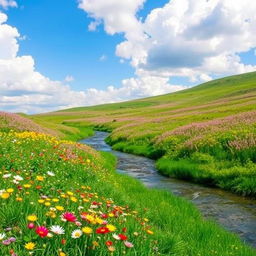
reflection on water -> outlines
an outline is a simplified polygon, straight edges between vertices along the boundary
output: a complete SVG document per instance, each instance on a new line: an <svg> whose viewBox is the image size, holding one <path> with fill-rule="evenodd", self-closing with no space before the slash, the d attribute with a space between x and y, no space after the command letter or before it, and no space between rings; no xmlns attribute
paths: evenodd
<svg viewBox="0 0 256 256"><path fill-rule="evenodd" d="M81 141L81 143L89 145L98 150L112 152L118 159L118 163L117 168L118 172L127 174L143 182L148 187L166 189L179 196L185 197L194 203L201 211L204 216L215 220L228 230L238 234L246 242L256 247L256 201L244 198L219 189L205 187L187 182L165 177L158 174L153 160L146 158L116 151L113 151L110 146L106 144L104 140L108 135L108 133L102 132L96 132L94 136Z"/></svg>

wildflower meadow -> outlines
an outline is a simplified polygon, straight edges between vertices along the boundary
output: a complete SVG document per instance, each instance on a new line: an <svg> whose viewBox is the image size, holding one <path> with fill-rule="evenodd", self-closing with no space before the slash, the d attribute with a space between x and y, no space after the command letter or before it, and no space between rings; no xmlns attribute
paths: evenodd
<svg viewBox="0 0 256 256"><path fill-rule="evenodd" d="M32 255L39 256L73 256L96 255L175 255L179 256L192 255L222 255L253 256L256 251L242 243L238 237L225 231L213 222L204 220L198 210L190 203L167 192L147 189L139 182L129 177L117 174L114 170L115 160L110 154L97 152L86 146L71 141L61 140L49 135L28 131L20 132L0 132L0 255L21 256Z"/></svg>

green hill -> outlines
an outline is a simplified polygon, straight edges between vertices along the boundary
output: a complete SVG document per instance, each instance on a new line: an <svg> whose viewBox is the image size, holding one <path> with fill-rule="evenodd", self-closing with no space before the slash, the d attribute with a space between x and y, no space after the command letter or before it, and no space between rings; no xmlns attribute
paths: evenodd
<svg viewBox="0 0 256 256"><path fill-rule="evenodd" d="M245 195L256 196L256 190L256 72L233 76L216 80L185 90L165 95L120 103L70 109L46 114L37 115L32 117L36 122L44 122L56 127L60 125L79 127L80 130L92 128L111 132L108 141L114 149L158 159L157 166L160 172L169 176L176 177L223 188Z"/></svg>

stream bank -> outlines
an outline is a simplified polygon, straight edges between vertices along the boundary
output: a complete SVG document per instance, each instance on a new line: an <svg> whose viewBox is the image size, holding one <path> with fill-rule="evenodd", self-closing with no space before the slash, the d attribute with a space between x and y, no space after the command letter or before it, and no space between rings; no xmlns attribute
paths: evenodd
<svg viewBox="0 0 256 256"><path fill-rule="evenodd" d="M209 219L213 219L216 221L226 229L239 235L242 240L256 247L256 201L252 199L244 198L222 190L220 189L206 187L175 179L162 176L156 170L154 161L147 158L112 150L110 146L105 143L105 139L109 134L105 132L100 132L96 131L94 136L88 138L81 141L80 142L91 146L97 150L109 152L115 155L118 158L117 171L121 173L127 174L139 180L150 188L166 189L176 195L186 198L196 205L200 210L203 216Z"/></svg>

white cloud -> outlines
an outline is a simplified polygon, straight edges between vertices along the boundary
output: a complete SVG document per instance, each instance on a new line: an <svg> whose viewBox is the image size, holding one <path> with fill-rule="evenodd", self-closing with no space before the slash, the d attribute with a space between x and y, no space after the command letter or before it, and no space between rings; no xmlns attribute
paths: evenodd
<svg viewBox="0 0 256 256"><path fill-rule="evenodd" d="M136 17L137 12L143 5L146 0L131 0L127 1L113 0L79 0L79 7L88 13L91 17L95 19L89 26L89 30L95 30L98 25L104 20L104 27L107 33L111 35L118 33L125 33L125 38L136 40L140 40L143 36L142 25L140 21Z"/></svg>
<svg viewBox="0 0 256 256"><path fill-rule="evenodd" d="M20 36L16 28L4 24L7 20L7 16L4 14L0 12L0 59L5 59L14 58L17 54L19 47L18 43L16 38Z"/></svg>
<svg viewBox="0 0 256 256"><path fill-rule="evenodd" d="M18 42L20 35L17 29L7 24L6 25L7 17L4 13L0 13L0 109L5 111L33 113L42 112L72 107L99 104L111 102L123 101L129 99L159 94L181 89L182 87L169 85L167 78L157 77L158 76L145 77L142 79L134 78L123 80L120 89L110 85L106 90L88 89L84 91L75 91L65 84L73 81L75 79L70 75L67 76L64 83L57 81L53 81L35 70L35 61L32 56L18 56L19 45Z"/></svg>
<svg viewBox="0 0 256 256"><path fill-rule="evenodd" d="M131 58L138 58L136 68L154 72L158 70L172 75L176 73L191 75L189 71L193 71L194 76L201 76L201 73L227 75L225 74L239 73L253 70L255 67L242 64L240 59L236 53L248 51L256 45L256 2L235 0L213 0L209 1L201 0L194 1L190 0L172 0L162 8L154 10L148 16L144 24L144 29L150 36L144 49L146 52L146 59L135 56ZM209 61L211 64L211 69L209 69ZM138 44L130 41L131 44Z"/></svg>
<svg viewBox="0 0 256 256"><path fill-rule="evenodd" d="M246 0L171 0L164 7L153 9L143 23L135 14L142 5L144 1L126 1L82 0L80 6L92 17L103 22L106 32L110 34L124 32L126 40L117 45L116 54L121 58L130 60L132 65L136 70L136 74L143 76L157 75L162 77L181 76L185 76L194 81L206 81L210 79L212 75L225 75L251 71L256 69L255 66L243 64L237 53L248 51L256 46L256 1ZM128 17L123 22L119 22L120 16Z"/></svg>
<svg viewBox="0 0 256 256"><path fill-rule="evenodd" d="M68 82L73 82L75 80L73 76L69 75L67 75L64 80L65 82L70 83Z"/></svg>
<svg viewBox="0 0 256 256"><path fill-rule="evenodd" d="M5 9L7 9L9 7L17 7L18 6L16 1L12 0L0 0L0 8L1 6Z"/></svg>
<svg viewBox="0 0 256 256"><path fill-rule="evenodd" d="M98 20L91 22L88 27L89 31L96 31L97 27L102 23Z"/></svg>

